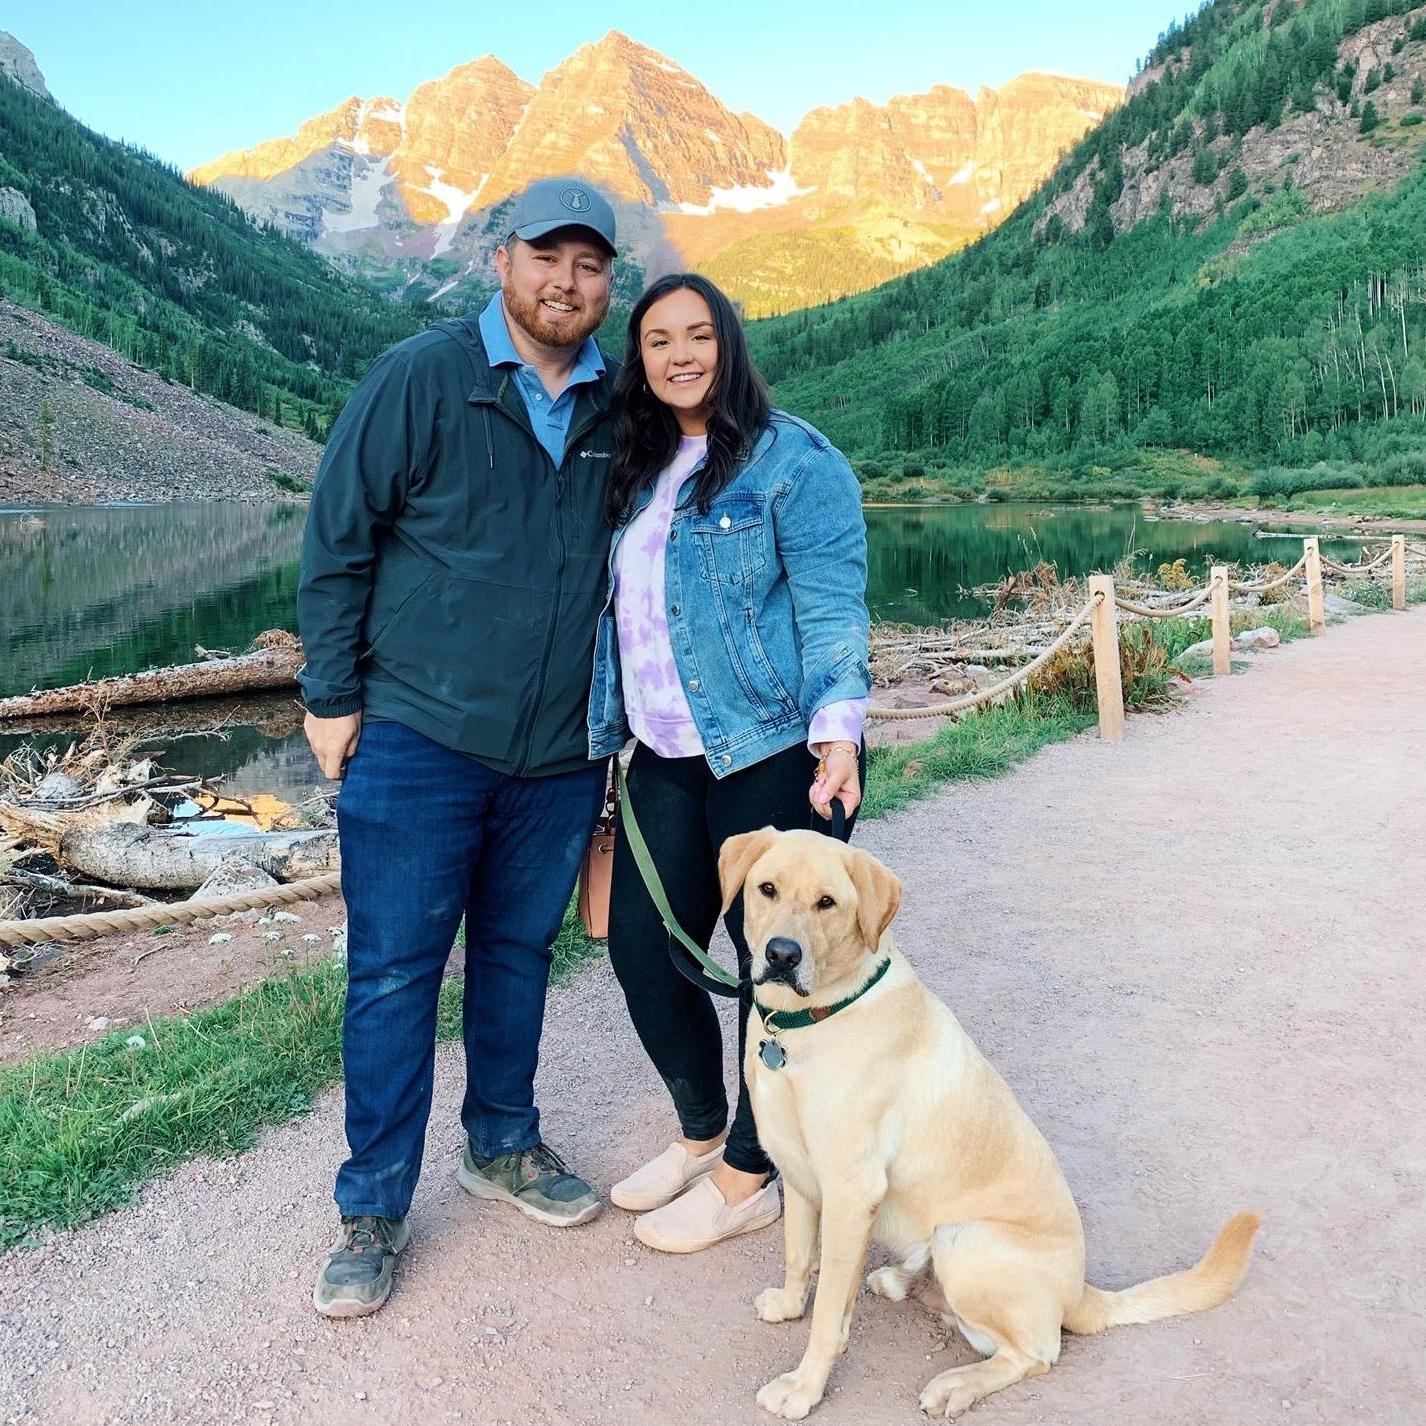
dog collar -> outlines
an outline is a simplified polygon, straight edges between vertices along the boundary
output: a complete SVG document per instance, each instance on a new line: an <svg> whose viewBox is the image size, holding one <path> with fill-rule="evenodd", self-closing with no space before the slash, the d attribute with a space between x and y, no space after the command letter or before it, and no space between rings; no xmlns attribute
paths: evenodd
<svg viewBox="0 0 1426 1426"><path fill-rule="evenodd" d="M754 1004L764 1027L773 1037L785 1030L807 1027L821 1022L851 1005L878 983L890 967L890 959L882 962L872 976L858 989L842 1000L830 1005L795 1011L780 1011L767 1009L754 998Z"/></svg>

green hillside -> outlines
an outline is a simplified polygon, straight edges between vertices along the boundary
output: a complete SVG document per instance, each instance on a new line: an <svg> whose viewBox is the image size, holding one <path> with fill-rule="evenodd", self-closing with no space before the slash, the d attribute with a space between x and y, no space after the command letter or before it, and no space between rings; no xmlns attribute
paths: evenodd
<svg viewBox="0 0 1426 1426"><path fill-rule="evenodd" d="M299 245L253 223L226 197L190 186L178 173L151 156L91 132L54 104L0 78L0 186L19 190L34 210L38 231L0 220L0 293L118 351L128 360L274 420L304 424L313 436L323 431L328 414L376 353L425 325L425 305L395 305L356 286Z"/></svg>
<svg viewBox="0 0 1426 1426"><path fill-rule="evenodd" d="M1192 466L1153 454L1183 448L1260 470L1262 494L1333 484L1426 482L1426 179L1419 160L1426 129L1426 7L1395 0L1218 0L1159 40L1135 96L1068 155L1048 184L999 228L963 253L858 297L752 326L751 343L780 403L817 423L869 468L954 471L973 479L996 467L1030 467L1070 482L1120 471ZM1142 195L1160 192L1146 214Z"/></svg>

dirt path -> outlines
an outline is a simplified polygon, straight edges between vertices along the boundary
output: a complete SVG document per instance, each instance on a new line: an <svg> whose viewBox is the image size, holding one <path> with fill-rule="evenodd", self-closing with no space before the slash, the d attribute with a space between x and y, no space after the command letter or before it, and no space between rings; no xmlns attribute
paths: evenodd
<svg viewBox="0 0 1426 1426"><path fill-rule="evenodd" d="M1179 1426L1418 1421L1426 1334L1426 1118L1420 1111L1426 1042L1420 1031L1426 958L1418 901L1426 850L1426 611L1364 619L1258 659L1251 676L1199 686L1184 712L1131 721L1128 742L1061 744L1003 780L958 788L865 830L865 842L908 880L899 941L1009 1079L1060 1154L1085 1214L1092 1278L1112 1287L1188 1262L1232 1210L1252 1205L1268 1214L1258 1257L1238 1299L1210 1315L1068 1341L1057 1369L976 1409L989 1423L1157 1421ZM589 1228L559 1235L464 1197L452 1178L460 1065L446 1049L411 1249L386 1312L364 1322L326 1324L307 1305L314 1264L331 1226L330 1177L342 1151L339 1095L235 1161L191 1164L130 1209L31 1253L0 1258L0 1423L355 1423L753 1426L755 1387L797 1360L807 1328L758 1324L749 1300L781 1272L776 1229L691 1259L664 1259L633 1242L629 1217L612 1209ZM668 1113L605 968L596 967L553 1000L541 1083L547 1134L603 1187L667 1141ZM863 1298L831 1393L814 1418L834 1426L916 1422L915 1394L932 1373L970 1354L917 1309Z"/></svg>

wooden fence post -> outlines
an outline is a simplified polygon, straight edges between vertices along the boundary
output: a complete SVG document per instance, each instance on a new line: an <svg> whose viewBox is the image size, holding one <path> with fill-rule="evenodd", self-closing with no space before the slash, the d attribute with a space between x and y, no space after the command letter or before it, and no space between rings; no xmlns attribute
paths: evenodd
<svg viewBox="0 0 1426 1426"><path fill-rule="evenodd" d="M1406 609L1405 558L1405 536L1398 534L1391 537L1391 549L1392 595L1393 609L1400 611Z"/></svg>
<svg viewBox="0 0 1426 1426"><path fill-rule="evenodd" d="M1090 576L1088 585L1091 598L1096 600L1091 619L1093 650L1101 740L1121 741L1124 733L1124 707L1114 585L1113 577L1105 575Z"/></svg>
<svg viewBox="0 0 1426 1426"><path fill-rule="evenodd" d="M1213 651L1213 671L1215 676L1231 674L1231 644L1229 587L1227 566L1212 566L1210 577L1212 588L1211 606Z"/></svg>
<svg viewBox="0 0 1426 1426"><path fill-rule="evenodd" d="M1325 633L1325 625L1321 560L1318 537L1309 537L1304 540L1310 632L1313 636Z"/></svg>

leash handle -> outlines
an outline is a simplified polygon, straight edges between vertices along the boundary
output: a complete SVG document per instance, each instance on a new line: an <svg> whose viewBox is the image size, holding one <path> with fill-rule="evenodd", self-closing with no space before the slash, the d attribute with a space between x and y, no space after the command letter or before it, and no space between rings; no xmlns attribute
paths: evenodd
<svg viewBox="0 0 1426 1426"><path fill-rule="evenodd" d="M814 808L809 811L809 825L811 829L832 837L845 843L849 841L848 819L841 798L833 797L829 803L830 818L823 818Z"/></svg>

